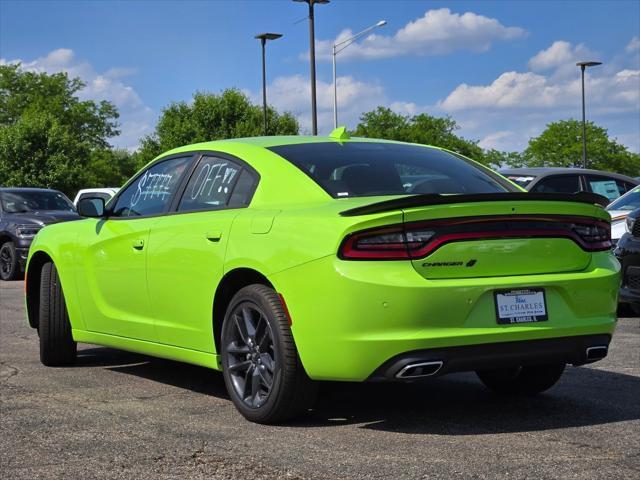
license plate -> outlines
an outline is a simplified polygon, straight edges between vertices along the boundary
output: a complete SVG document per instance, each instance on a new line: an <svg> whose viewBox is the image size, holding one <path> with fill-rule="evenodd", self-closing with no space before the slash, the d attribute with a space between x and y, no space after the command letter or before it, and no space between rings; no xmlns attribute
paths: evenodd
<svg viewBox="0 0 640 480"><path fill-rule="evenodd" d="M544 321L548 320L546 304L545 293L543 289L521 289L517 290L503 290L494 292L497 324L509 324L528 323Z"/></svg>

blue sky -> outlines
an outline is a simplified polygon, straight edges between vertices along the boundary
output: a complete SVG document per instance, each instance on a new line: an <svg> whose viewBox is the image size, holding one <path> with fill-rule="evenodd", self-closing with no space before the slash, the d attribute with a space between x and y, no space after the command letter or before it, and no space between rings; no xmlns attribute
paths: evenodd
<svg viewBox="0 0 640 480"><path fill-rule="evenodd" d="M605 65L590 70L587 83L587 117L608 128L611 134L635 151L640 151L640 1L576 2L542 1L451 2L371 0L367 1L333 0L330 4L316 6L316 26L320 134L329 132L332 124L330 44L383 19L389 22L369 37L341 53L338 58L340 122L354 128L361 113L382 104L404 114L426 113L452 116L461 125L460 134L488 148L519 150L550 121L581 116L578 60L601 60ZM24 68L50 72L64 70L87 81L83 97L112 100L121 111L122 134L114 144L134 149L140 137L152 131L161 109L173 100L189 100L196 90L217 91L236 86L259 102L261 82L259 42L252 37L263 30L283 33L284 38L268 44L268 97L275 107L292 111L300 120L303 130L309 131L308 35L305 5L286 0L222 1L20 1L0 0L0 62L22 61Z"/></svg>

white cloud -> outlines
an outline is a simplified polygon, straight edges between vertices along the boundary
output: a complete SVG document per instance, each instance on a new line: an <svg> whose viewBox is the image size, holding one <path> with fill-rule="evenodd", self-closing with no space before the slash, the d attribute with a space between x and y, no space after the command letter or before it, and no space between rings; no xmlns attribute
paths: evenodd
<svg viewBox="0 0 640 480"><path fill-rule="evenodd" d="M504 26L496 19L469 12L463 14L453 13L447 8L426 11L424 16L410 22L390 36L377 34L373 34L359 42L351 45L340 54L341 58L377 59L405 55L433 55L446 54L458 50L468 50L476 52L484 52L490 49L492 42L520 38L526 36L527 32L522 28ZM321 40L316 43L317 57L323 59L331 59L331 45L351 37L354 33L350 28L341 32L335 40Z"/></svg>
<svg viewBox="0 0 640 480"><path fill-rule="evenodd" d="M555 120L580 117L581 89L580 70L575 65L576 60L598 58L583 45L575 45L562 41L556 41L548 48L539 52L529 60L528 65L531 71L506 71L489 83L476 85L463 83L454 88L448 95L437 103L437 107L441 112L453 114L463 127L460 132L470 138L481 138L480 145L486 148L522 149L530 137L539 134L546 124ZM598 123L615 127L609 132L637 152L640 142L640 71L634 64L633 55L617 55L600 68L589 69L585 81L585 90L587 94L587 116ZM513 133L505 136L506 130Z"/></svg>
<svg viewBox="0 0 640 480"><path fill-rule="evenodd" d="M339 124L354 128L358 122L360 114L388 102L382 86L378 84L361 81L349 76L337 78ZM295 115L299 121L303 132L311 132L310 107L310 83L309 79L300 75L277 77L267 88L268 103L280 111L289 111ZM329 133L333 127L333 83L319 80L316 83L319 133ZM261 101L260 93L256 92L247 92L255 102Z"/></svg>
<svg viewBox="0 0 640 480"><path fill-rule="evenodd" d="M132 150L137 148L140 138L152 131L155 119L155 114L141 99L133 87L124 83L122 79L135 73L135 69L123 68L113 68L101 73L97 72L91 64L77 59L72 49L61 48L52 51L45 56L29 61L18 59L0 59L0 64L21 63L22 68L28 71L54 73L65 72L72 78L79 77L87 85L78 93L79 99L106 100L112 102L117 108L120 114L119 118L121 134L111 142L116 146Z"/></svg>
<svg viewBox="0 0 640 480"><path fill-rule="evenodd" d="M488 149L505 150L508 148L504 148L510 143L507 140L512 137L514 132L509 130L502 130L500 131L492 132L479 141L478 145L484 149Z"/></svg>
<svg viewBox="0 0 640 480"><path fill-rule="evenodd" d="M640 49L640 37L636 36L634 36L624 50L629 53L639 51Z"/></svg>

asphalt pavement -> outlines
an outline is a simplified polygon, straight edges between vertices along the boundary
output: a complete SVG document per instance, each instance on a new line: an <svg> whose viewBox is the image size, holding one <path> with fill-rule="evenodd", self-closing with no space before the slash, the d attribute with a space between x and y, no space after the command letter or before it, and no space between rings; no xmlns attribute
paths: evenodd
<svg viewBox="0 0 640 480"><path fill-rule="evenodd" d="M282 426L262 426L246 422L229 401L221 374L199 367L91 345L79 345L78 365L68 368L46 368L39 363L37 333L25 323L22 282L0 283L0 479L146 478L253 478L356 478L402 479L425 478L560 478L565 479L640 478L640 321L636 318L621 318L607 359L587 367L568 367L559 384L545 394L529 399L503 399L486 390L472 374L457 374L410 385L325 383L316 409L300 421Z"/></svg>

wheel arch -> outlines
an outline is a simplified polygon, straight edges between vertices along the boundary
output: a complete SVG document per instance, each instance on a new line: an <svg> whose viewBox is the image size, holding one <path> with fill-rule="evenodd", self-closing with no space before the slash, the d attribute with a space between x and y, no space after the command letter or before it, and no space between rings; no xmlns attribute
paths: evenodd
<svg viewBox="0 0 640 480"><path fill-rule="evenodd" d="M264 274L252 268L240 267L228 271L223 277L217 286L214 298L212 315L214 340L216 352L219 354L221 350L221 336L223 320L228 306L232 298L240 289L252 284L261 284L275 289L274 285L267 278Z"/></svg>
<svg viewBox="0 0 640 480"><path fill-rule="evenodd" d="M54 263L52 257L46 252L39 250L31 254L26 270L25 284L26 307L29 324L32 328L38 328L38 318L40 303L40 284L42 267L49 262Z"/></svg>

